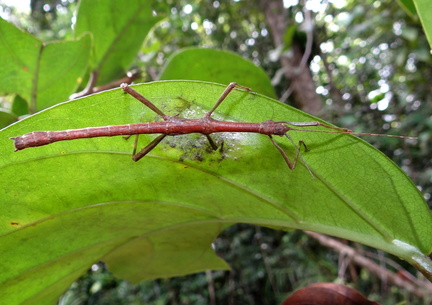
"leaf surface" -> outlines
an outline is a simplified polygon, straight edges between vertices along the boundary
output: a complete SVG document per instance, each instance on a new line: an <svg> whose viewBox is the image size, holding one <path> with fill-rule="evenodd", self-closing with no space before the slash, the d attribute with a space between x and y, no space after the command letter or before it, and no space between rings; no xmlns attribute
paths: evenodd
<svg viewBox="0 0 432 305"><path fill-rule="evenodd" d="M65 101L78 87L87 68L90 54L91 39L89 35L84 35L73 41L68 41L44 43L27 33L23 32L8 22L0 18L0 58L2 58L2 69L0 69L0 90L6 93L14 93L19 95L27 101L31 113L53 105L61 101Z"/></svg>
<svg viewBox="0 0 432 305"><path fill-rule="evenodd" d="M94 41L94 54L92 62L92 70L97 73L98 77L97 84L105 84L123 76L136 56L145 38L153 26L164 18L152 15L152 1L128 1L126 5L115 0L84 0L80 2L77 17L77 22L75 32L77 36L81 35L88 32L92 33Z"/></svg>
<svg viewBox="0 0 432 305"><path fill-rule="evenodd" d="M416 8L414 2L414 0L398 0L398 1L400 5L412 18L416 18L417 16Z"/></svg>
<svg viewBox="0 0 432 305"><path fill-rule="evenodd" d="M273 87L269 78L263 69L255 65L250 61L234 53L220 50L199 48L187 48L177 52L171 56L164 68L160 76L160 80L172 80L176 79L187 80L197 80L215 82L228 85L231 82L240 82L241 85L251 88L256 92L263 94L269 97L276 98Z"/></svg>
<svg viewBox="0 0 432 305"><path fill-rule="evenodd" d="M432 17L430 13L431 3L429 0L413 0L417 13L420 18L421 22L430 46L432 47Z"/></svg>
<svg viewBox="0 0 432 305"><path fill-rule="evenodd" d="M404 259L424 270L431 267L428 257L432 247L432 224L430 211L416 187L396 165L369 144L354 136L290 131L294 141L305 140L310 151L302 155L315 177L315 181L301 161L295 170L290 171L278 151L264 134L222 133L212 135L215 141L224 143L221 151L212 151L203 135L184 135L167 138L148 155L136 163L131 160L133 140L126 141L121 137L83 139L59 142L44 146L15 152L10 137L37 130L55 130L156 121L157 116L121 90L116 89L55 106L10 126L0 132L0 192L1 196L0 233L1 255L0 276L1 304L50 304L81 274L93 263L102 259L116 275L134 282L146 279L179 275L210 269L228 268L212 251L210 244L220 231L234 223L250 223L274 228L311 230L355 241L384 250ZM212 107L225 87L217 84L188 81L166 81L133 86L170 116L177 114L186 118L199 118ZM313 117L256 93L234 90L216 111L214 118L230 121L261 122L266 120L315 121ZM287 139L277 137L277 142L293 157L295 150ZM144 147L155 135L142 135L138 146Z"/></svg>

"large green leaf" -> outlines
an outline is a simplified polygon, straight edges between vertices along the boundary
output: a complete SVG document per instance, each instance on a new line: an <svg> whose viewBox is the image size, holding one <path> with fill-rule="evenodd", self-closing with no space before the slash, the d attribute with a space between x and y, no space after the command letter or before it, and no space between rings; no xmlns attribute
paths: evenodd
<svg viewBox="0 0 432 305"><path fill-rule="evenodd" d="M270 80L266 73L252 62L234 53L226 51L212 49L194 48L188 48L179 51L172 55L165 66L160 76L160 80L172 80L176 79L210 81L225 84L232 82L238 82L242 85L252 88L257 92L265 95L269 97L276 98L274 90Z"/></svg>
<svg viewBox="0 0 432 305"><path fill-rule="evenodd" d="M92 69L98 76L97 84L104 84L115 79L122 77L129 67L139 50L145 38L153 26L158 22L162 20L163 17L153 16L152 7L152 1L132 0L121 4L115 0L81 0L79 6L75 31L78 36L84 33L89 32L93 34L94 42L94 54L92 64Z"/></svg>
<svg viewBox="0 0 432 305"><path fill-rule="evenodd" d="M131 160L132 140L127 141L121 137L84 139L54 143L46 146L15 152L10 137L37 130L53 130L156 121L157 116L121 90L116 89L58 105L19 122L0 132L0 242L1 246L0 257L0 304L50 304L95 261L103 260L116 275L134 282L147 279L185 274L213 268L226 268L226 264L213 254L210 243L221 230L234 223L249 223L281 229L306 229L349 239L387 251L408 261L426 274L432 270L428 256L432 247L432 224L430 212L418 190L402 171L384 155L362 140L350 135L314 133L289 131L295 141L304 140L311 151L302 154L314 175L315 180L302 163L291 172L267 136L257 134L231 133L214 134L214 139L224 143L222 150L213 152L202 135L187 135L168 137L146 157L136 163ZM170 115L178 114L187 118L199 118L212 107L225 87L216 84L188 81L167 81L140 85L134 87ZM313 121L313 117L261 95L235 89L215 113L215 119L256 122L269 120ZM287 139L278 137L277 141L292 156L295 151ZM144 135L139 139L141 148L154 137Z"/></svg>
<svg viewBox="0 0 432 305"><path fill-rule="evenodd" d="M432 15L430 14L431 4L432 4L430 0L413 0L415 6L418 14L422 23L423 27L424 30L430 46L432 47Z"/></svg>
<svg viewBox="0 0 432 305"><path fill-rule="evenodd" d="M8 93L16 93L26 100L29 105L30 113L45 108L67 99L78 87L87 68L90 54L91 39L89 35L84 35L74 41L68 41L49 43L43 43L29 34L25 33L6 21L0 18L0 57L2 61L2 66L0 70L0 91Z"/></svg>

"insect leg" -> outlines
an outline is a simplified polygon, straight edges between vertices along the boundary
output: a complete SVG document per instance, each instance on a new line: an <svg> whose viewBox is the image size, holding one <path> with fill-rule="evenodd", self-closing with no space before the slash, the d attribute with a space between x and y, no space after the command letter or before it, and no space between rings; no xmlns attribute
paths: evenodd
<svg viewBox="0 0 432 305"><path fill-rule="evenodd" d="M223 92L216 103L211 109L205 116L210 117L211 115L216 109L224 100L232 90L236 87L241 88L248 91L251 91L251 89L247 87L243 86L240 85L234 82L233 82L229 84Z"/></svg>
<svg viewBox="0 0 432 305"><path fill-rule="evenodd" d="M135 137L134 143L134 147L133 154L131 155L135 155L136 153L138 143L139 135L140 134L136 134ZM123 138L124 140L128 140L133 136L131 135L126 135L128 136L124 136Z"/></svg>
<svg viewBox="0 0 432 305"><path fill-rule="evenodd" d="M136 150L136 146L135 144L134 153L132 157L133 161L137 162L147 154L161 142L166 136L167 135L163 134L161 135L160 135L151 142L139 152L135 154ZM138 138L137 136L136 140L136 142Z"/></svg>
<svg viewBox="0 0 432 305"><path fill-rule="evenodd" d="M134 147L133 152L133 156L136 155L137 147L138 146L139 134L138 134L136 135L135 136ZM129 137L132 136L131 134Z"/></svg>
<svg viewBox="0 0 432 305"><path fill-rule="evenodd" d="M120 86L124 92L128 93L136 99L143 103L146 106L157 114L165 120L167 120L168 116L163 113L160 109L146 98L136 91L130 87L126 83L122 83Z"/></svg>
<svg viewBox="0 0 432 305"><path fill-rule="evenodd" d="M276 147L281 154L290 169L293 170L295 169L298 157L298 150L296 156L294 159L294 161L291 161L288 156L285 152L277 143L270 134L269 137L274 146Z"/></svg>
<svg viewBox="0 0 432 305"><path fill-rule="evenodd" d="M214 141L209 135L205 135L209 143L213 150L217 150L218 146L217 145Z"/></svg>
<svg viewBox="0 0 432 305"><path fill-rule="evenodd" d="M302 157L300 150L302 145L304 146L305 152L308 152L309 150L306 145L304 141L299 141L299 143L298 147L296 146L291 137L286 134L285 134L287 137L291 142L295 148L296 150L296 154L293 160L294 161L291 161L286 153L277 143L270 134L269 137L273 144L278 150L281 154L290 169L293 170L296 168L296 165L299 158L301 158L306 167L313 178L315 179L315 178L313 174L308 165Z"/></svg>

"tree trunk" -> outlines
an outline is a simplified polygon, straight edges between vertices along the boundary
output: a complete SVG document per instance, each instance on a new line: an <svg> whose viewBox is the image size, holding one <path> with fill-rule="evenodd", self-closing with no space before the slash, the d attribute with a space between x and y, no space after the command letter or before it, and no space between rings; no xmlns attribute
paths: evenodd
<svg viewBox="0 0 432 305"><path fill-rule="evenodd" d="M280 60L285 75L290 81L289 87L291 88L294 102L294 106L304 111L314 115L318 114L322 108L322 102L320 97L316 92L316 86L312 78L312 75L308 65L300 67L303 55L302 47L293 42L292 49L292 56L289 58L285 56L281 56ZM273 37L276 48L283 44L283 36L288 25L288 21L286 17L286 9L284 9L282 0L261 0L260 2L265 14L268 25Z"/></svg>

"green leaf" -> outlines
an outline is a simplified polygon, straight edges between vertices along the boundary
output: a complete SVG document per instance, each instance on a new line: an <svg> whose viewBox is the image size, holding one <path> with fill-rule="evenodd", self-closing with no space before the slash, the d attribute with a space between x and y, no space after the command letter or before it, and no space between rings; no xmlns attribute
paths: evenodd
<svg viewBox="0 0 432 305"><path fill-rule="evenodd" d="M416 18L417 16L416 8L415 7L414 0L398 0L398 1L400 5L412 18Z"/></svg>
<svg viewBox="0 0 432 305"><path fill-rule="evenodd" d="M148 34L152 27L164 18L152 15L152 1L128 1L126 6L115 0L81 0L79 6L75 31L78 36L88 32L93 33L94 45L94 51L92 63L92 70L97 73L98 77L97 84L105 84L111 81L122 77L125 73L136 56L145 38Z"/></svg>
<svg viewBox="0 0 432 305"><path fill-rule="evenodd" d="M430 14L431 2L430 0L413 0L414 3L418 14L419 16L428 40L430 46L432 47L432 15Z"/></svg>
<svg viewBox="0 0 432 305"><path fill-rule="evenodd" d="M6 127L7 126L18 120L17 116L11 113L5 109L0 108L0 128Z"/></svg>
<svg viewBox="0 0 432 305"><path fill-rule="evenodd" d="M188 48L179 51L170 58L163 70L160 77L161 80L172 80L176 79L210 81L228 85L231 82L236 82L244 86L251 88L257 92L276 99L276 96L271 81L264 71L250 61L234 53L226 51L212 49L194 48Z"/></svg>
<svg viewBox="0 0 432 305"><path fill-rule="evenodd" d="M21 31L13 25L0 18L0 58L2 58L2 67L0 70L0 90L9 93L18 93L30 103L32 93L34 88L33 82L38 73L37 66L40 49L42 48L42 42L29 34Z"/></svg>
<svg viewBox="0 0 432 305"><path fill-rule="evenodd" d="M289 25L286 29L283 38L284 46L284 50L288 50L291 48L294 36L297 30L297 26L295 25Z"/></svg>
<svg viewBox="0 0 432 305"><path fill-rule="evenodd" d="M0 69L0 90L7 93L17 93L28 102L31 113L53 105L57 102L66 100L77 88L87 67L91 42L89 35L85 35L74 41L68 41L49 43L43 43L29 34L23 32L11 24L0 18L0 58L2 58L2 69Z"/></svg>
<svg viewBox="0 0 432 305"><path fill-rule="evenodd" d="M55 106L14 124L0 132L0 208L0 243L2 247L0 254L0 304L52 304L68 286L93 263L102 259L116 275L134 282L146 279L171 276L227 267L212 251L210 244L220 231L234 223L250 223L274 228L312 230L355 241L384 250L408 261L426 274L432 268L428 256L432 247L432 224L430 212L417 188L395 164L369 144L351 135L289 131L294 141L304 140L310 152L301 153L316 178L311 176L301 160L295 170L291 171L266 135L241 133L221 133L212 135L215 141L224 143L222 150L212 151L203 135L182 135L166 138L148 155L136 163L130 159L134 141L116 137L94 138L60 142L16 152L9 138L37 130L55 130L156 121L160 118L121 90L116 89ZM164 81L133 86L170 116L177 114L186 118L199 118L214 105L225 86L216 84L188 81ZM214 119L241 122L261 122L266 120L315 121L313 117L259 94L239 90L232 92L214 113ZM286 138L276 137L278 142L291 157L296 151ZM144 147L155 135L142 135L138 147Z"/></svg>
<svg viewBox="0 0 432 305"><path fill-rule="evenodd" d="M15 95L14 99L13 100L11 109L14 114L18 116L25 115L29 113L28 109L28 105L24 99L19 95Z"/></svg>

